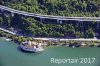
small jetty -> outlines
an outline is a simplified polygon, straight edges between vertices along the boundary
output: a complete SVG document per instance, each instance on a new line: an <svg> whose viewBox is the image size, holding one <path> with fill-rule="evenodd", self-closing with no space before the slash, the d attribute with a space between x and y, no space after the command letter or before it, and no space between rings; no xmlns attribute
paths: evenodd
<svg viewBox="0 0 100 66"><path fill-rule="evenodd" d="M29 41L26 41L22 43L20 47L21 47L22 50L29 52L40 52L44 50L42 46L42 43L38 43Z"/></svg>

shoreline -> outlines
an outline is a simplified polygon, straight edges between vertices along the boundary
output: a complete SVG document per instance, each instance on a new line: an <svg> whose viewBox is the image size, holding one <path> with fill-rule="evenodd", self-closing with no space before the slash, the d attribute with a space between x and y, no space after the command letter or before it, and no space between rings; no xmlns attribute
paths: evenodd
<svg viewBox="0 0 100 66"><path fill-rule="evenodd" d="M51 44L47 44L49 43L43 45L43 48L52 47L57 47L55 46L62 47L69 47L73 48L84 47L100 47L100 40L96 39L91 39L93 40L89 39L84 39L83 41L82 37L80 40L76 39L63 39L65 40L61 39L60 41L54 40L53 41L49 40L52 38L34 38L33 41L36 40L38 43L38 41L43 41L50 42L51 41ZM5 37L0 37L3 38L7 41L12 41L20 45L22 42L14 41L13 39ZM90 44L93 42L97 42L94 44ZM84 44L81 44L82 41ZM68 43L63 43L66 42ZM53 39L54 39L54 38L53 37ZM56 39L57 39L57 38L56 37ZM42 42L40 42L40 43L41 43ZM71 44L71 42L72 42L72 43ZM86 43L85 44L85 42L86 42ZM56 44L57 43L59 44ZM79 43L80 43L80 44L79 45ZM87 43L88 43L88 44L87 45Z"/></svg>
<svg viewBox="0 0 100 66"><path fill-rule="evenodd" d="M12 41L20 45L22 42L29 41L34 41L38 43L42 43L43 45L43 47L54 46L63 46L72 47L73 48L82 46L83 48L83 46L86 47L91 46L89 47L94 47L95 46L100 47L100 39L94 38L96 37L92 38L77 38L73 39L65 38L51 38L47 37L49 38L41 37L28 37L21 35L21 36L15 33L17 35L7 33L3 31L1 31L5 33L3 35L1 32L0 36L3 37L8 41ZM6 29L6 31L7 31L7 30Z"/></svg>
<svg viewBox="0 0 100 66"><path fill-rule="evenodd" d="M92 38L88 39L82 38L76 39L78 38L73 39L61 38L31 38L35 40L36 40L49 41L56 41L54 42L61 41L100 41L100 39ZM11 41L13 39L5 37L0 37L6 39L7 41Z"/></svg>

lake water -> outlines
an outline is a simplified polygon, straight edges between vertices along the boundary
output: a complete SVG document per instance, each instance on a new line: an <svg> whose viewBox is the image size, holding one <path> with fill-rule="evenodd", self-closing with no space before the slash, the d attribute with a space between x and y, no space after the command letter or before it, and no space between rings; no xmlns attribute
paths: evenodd
<svg viewBox="0 0 100 66"><path fill-rule="evenodd" d="M0 38L0 66L100 66L100 48L75 48L59 47L52 47L46 48L43 52L39 53L31 53L21 52L18 47L19 45L13 42L4 41L6 40ZM78 62L76 63L63 63L59 64L56 62L57 63L52 63L51 60L51 58L58 59L66 59L70 58L71 59L76 59L74 58L78 59ZM89 57L92 63L79 63L81 62L80 58L88 58L89 60ZM94 62L93 59L93 58L95 58Z"/></svg>

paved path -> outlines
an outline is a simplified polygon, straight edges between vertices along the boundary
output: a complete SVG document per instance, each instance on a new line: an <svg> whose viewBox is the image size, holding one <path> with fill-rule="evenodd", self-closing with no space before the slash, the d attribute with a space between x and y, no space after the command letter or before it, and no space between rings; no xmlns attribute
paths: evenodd
<svg viewBox="0 0 100 66"><path fill-rule="evenodd" d="M59 38L35 38L34 39L41 40L45 40L49 41L47 40L56 41L70 41L68 40L74 41L72 40L77 41L100 41L100 39L93 38L89 39L80 38L78 39L70 39L64 38L66 39L62 38L61 39Z"/></svg>
<svg viewBox="0 0 100 66"><path fill-rule="evenodd" d="M67 39L59 38L32 38L34 39L41 40L45 40L56 41L60 41L58 40L63 41L73 40L76 41L100 41L100 39L95 39L97 38L91 39L93 38L89 39L83 39L85 38L76 39L69 39L65 38ZM11 31L7 30L3 28L0 28L0 30L4 31L5 32L9 33L13 35L19 35Z"/></svg>
<svg viewBox="0 0 100 66"><path fill-rule="evenodd" d="M9 33L13 35L16 35L16 33L10 31L3 28L0 28L0 30L4 31L5 32Z"/></svg>

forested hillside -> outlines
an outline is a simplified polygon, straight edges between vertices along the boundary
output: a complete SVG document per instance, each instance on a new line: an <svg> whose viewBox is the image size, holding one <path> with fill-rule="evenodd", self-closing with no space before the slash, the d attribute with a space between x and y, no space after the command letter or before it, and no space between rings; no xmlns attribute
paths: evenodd
<svg viewBox="0 0 100 66"><path fill-rule="evenodd" d="M62 38L60 37L69 38L94 38L95 36L99 38L100 38L100 22L83 22L82 26L78 25L77 26L78 21L68 21L65 23L60 24L56 23L57 24L52 24L52 22L48 23L49 22L41 22L37 21L33 18L31 17L27 17L20 15L16 14L18 15L11 16L11 14L7 14L7 15L3 13L1 13L0 16L0 27L13 28L17 29L18 31L24 35L24 34L31 35L37 37L58 37ZM89 17L93 16L100 17L100 0L0 0L0 4L3 5L16 9L24 11L33 12L40 14L59 15L66 16L91 16Z"/></svg>
<svg viewBox="0 0 100 66"><path fill-rule="evenodd" d="M46 23L41 22L37 21L33 18L29 17L24 17L19 15L15 16L13 16L13 17L7 14L7 16L5 15L0 14L0 27L6 27L7 29L11 28L9 29L14 28L18 30L18 31L24 35L27 34L25 35L30 35L36 37L58 37L62 38L60 37L65 38L94 38L96 35L97 32L99 34L96 36L100 38L100 23L98 22L83 22L83 23L82 27L81 25L77 25L78 22L76 21L77 22L71 21L69 23L69 21L65 23L60 24L58 23L54 24L50 23L50 24L46 22Z"/></svg>
<svg viewBox="0 0 100 66"><path fill-rule="evenodd" d="M33 12L43 14L55 15L68 16L96 16L96 17L100 16L100 0L0 0L0 4L8 6L12 8L24 11Z"/></svg>

